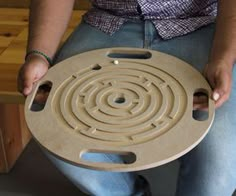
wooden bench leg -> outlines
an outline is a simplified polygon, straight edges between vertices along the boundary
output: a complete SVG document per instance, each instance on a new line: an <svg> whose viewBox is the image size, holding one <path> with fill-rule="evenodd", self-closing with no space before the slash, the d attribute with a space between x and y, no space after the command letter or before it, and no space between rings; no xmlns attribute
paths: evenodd
<svg viewBox="0 0 236 196"><path fill-rule="evenodd" d="M0 104L0 173L6 173L10 171L16 161L23 150L30 140L31 136L30 132L29 131L25 122L24 113L24 106L19 104Z"/></svg>

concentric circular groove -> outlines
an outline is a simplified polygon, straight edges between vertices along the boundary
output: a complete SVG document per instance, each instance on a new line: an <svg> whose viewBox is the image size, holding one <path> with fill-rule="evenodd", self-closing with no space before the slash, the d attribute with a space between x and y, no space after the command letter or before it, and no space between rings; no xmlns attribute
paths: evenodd
<svg viewBox="0 0 236 196"><path fill-rule="evenodd" d="M198 144L207 132L212 122L214 114L212 100L209 100L209 118L204 122L198 122L192 119L192 95L196 89L204 89L210 93L210 87L200 74L187 64L173 57L157 52L149 51L153 56L149 59L119 59L119 64L114 64L114 59L106 57L110 49L103 49L78 55L60 63L51 69L42 81L47 80L52 81L53 87L44 110L37 113L30 111L26 108L26 119L33 134L38 141L51 152L66 160L82 166L106 170L129 171L147 168L162 164L180 156ZM128 165L93 164L83 161L80 156L81 151L91 150L91 149L103 152L133 152L137 157L136 162ZM139 49L127 48L121 48L122 52L131 51L143 51ZM190 128L198 130L190 134ZM33 98L28 96L27 103L31 99ZM181 141L186 138L189 141Z"/></svg>
<svg viewBox="0 0 236 196"><path fill-rule="evenodd" d="M123 61L113 71L114 65L106 66L100 71L91 73L91 69L83 74L83 77L75 77L60 89L61 94L57 93L55 96L60 98L59 102L54 102L54 107L60 107L56 110L60 110L62 115L58 120L61 121L61 117L70 127L74 127L81 122L88 126L76 133L85 136L90 140L92 139L96 142L104 141L109 145L129 145L146 142L153 139L163 132L164 127L166 132L171 128L182 115L186 107L186 102L180 102L178 97L182 96L182 100L187 100L185 91L181 85L170 75L158 69L147 71L149 66L145 64L138 65ZM126 102L122 104L117 104L114 99L120 96L126 97ZM94 127L96 124L96 130Z"/></svg>

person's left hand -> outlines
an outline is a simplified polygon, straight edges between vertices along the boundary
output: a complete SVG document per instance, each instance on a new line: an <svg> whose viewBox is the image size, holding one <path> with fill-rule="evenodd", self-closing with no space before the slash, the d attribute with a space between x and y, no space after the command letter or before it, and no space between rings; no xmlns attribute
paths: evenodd
<svg viewBox="0 0 236 196"><path fill-rule="evenodd" d="M211 86L213 90L213 92L211 96L215 101L215 104L216 108L221 107L223 103L227 101L230 95L232 86L232 73L233 65L230 64L223 60L219 60L217 61L212 61L207 64L204 69L204 71L203 73L206 78Z"/></svg>

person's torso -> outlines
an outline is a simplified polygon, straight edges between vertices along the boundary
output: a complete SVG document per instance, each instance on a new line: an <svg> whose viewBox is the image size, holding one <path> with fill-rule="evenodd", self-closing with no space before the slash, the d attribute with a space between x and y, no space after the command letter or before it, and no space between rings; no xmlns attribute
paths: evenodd
<svg viewBox="0 0 236 196"><path fill-rule="evenodd" d="M191 32L203 26L214 22L217 14L217 0L91 0L92 5L92 9L84 16L84 20L91 25L106 33L111 34L115 33L123 24L129 20L151 20L155 26L160 36L164 39L168 39L186 34Z"/></svg>
<svg viewBox="0 0 236 196"><path fill-rule="evenodd" d="M91 0L93 6L96 8L107 11L115 15L120 16L125 16L123 15L131 16L142 15L143 17L160 19L173 18L184 18L192 16L196 16L213 14L216 10L215 6L218 0Z"/></svg>

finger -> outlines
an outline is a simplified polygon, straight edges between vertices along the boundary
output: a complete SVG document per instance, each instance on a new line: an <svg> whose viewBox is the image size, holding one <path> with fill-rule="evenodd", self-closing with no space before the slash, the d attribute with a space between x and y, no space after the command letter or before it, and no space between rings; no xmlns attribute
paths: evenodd
<svg viewBox="0 0 236 196"><path fill-rule="evenodd" d="M199 104L194 104L193 109L194 110L208 111L208 103L203 103Z"/></svg>
<svg viewBox="0 0 236 196"><path fill-rule="evenodd" d="M216 103L216 107L218 108L219 107L229 98L231 86L231 82L230 78L226 75L223 74L218 80L217 79L216 85L213 91L212 97Z"/></svg>
<svg viewBox="0 0 236 196"><path fill-rule="evenodd" d="M49 94L50 93L42 90L38 90L34 100L34 103L41 104L45 104Z"/></svg>
<svg viewBox="0 0 236 196"><path fill-rule="evenodd" d="M23 82L21 78L21 76L19 73L17 80L17 88L18 92L19 92L25 97L28 95L24 94L23 89Z"/></svg>
<svg viewBox="0 0 236 196"><path fill-rule="evenodd" d="M193 100L194 103L201 103L208 102L208 96L203 94L204 95L197 96L199 95L194 95Z"/></svg>
<svg viewBox="0 0 236 196"><path fill-rule="evenodd" d="M35 96L34 102L40 104L45 104L48 97L49 93L51 89L51 84L47 83L46 84L40 85Z"/></svg>
<svg viewBox="0 0 236 196"><path fill-rule="evenodd" d="M208 97L204 95L200 96L194 96L193 103L193 110L208 110Z"/></svg>
<svg viewBox="0 0 236 196"><path fill-rule="evenodd" d="M229 93L224 93L224 94L219 97L219 98L215 103L216 108L218 108L224 104L222 103L224 103L228 100L229 96Z"/></svg>
<svg viewBox="0 0 236 196"><path fill-rule="evenodd" d="M35 82L35 78L33 74L25 74L25 78L24 76L22 83L23 83L23 89L22 91L25 96L29 95L32 90L34 82Z"/></svg>

